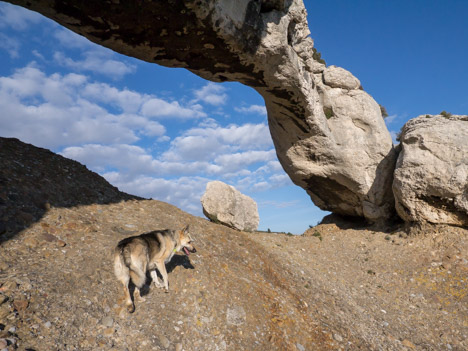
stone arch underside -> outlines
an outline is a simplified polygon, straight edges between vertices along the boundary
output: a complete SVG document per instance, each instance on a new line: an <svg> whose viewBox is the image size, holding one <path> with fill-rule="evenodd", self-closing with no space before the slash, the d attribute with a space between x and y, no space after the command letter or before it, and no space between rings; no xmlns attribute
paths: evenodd
<svg viewBox="0 0 468 351"><path fill-rule="evenodd" d="M279 161L294 183L306 190L315 204L321 209L345 215L358 216L374 221L391 217L394 212L394 202L391 188L396 155L391 138L381 115L379 105L360 86L359 80L346 70L333 66L327 67L313 58L313 41L310 36L303 0L252 0L158 1L112 0L104 1L8 0L12 3L40 13L92 41L122 54L169 67L183 67L208 80L217 82L236 81L252 87L263 96L267 108L269 125Z"/></svg>

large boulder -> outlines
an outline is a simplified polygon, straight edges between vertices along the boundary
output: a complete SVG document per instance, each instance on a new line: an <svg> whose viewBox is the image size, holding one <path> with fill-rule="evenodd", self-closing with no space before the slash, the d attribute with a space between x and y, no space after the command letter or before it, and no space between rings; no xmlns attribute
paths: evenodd
<svg viewBox="0 0 468 351"><path fill-rule="evenodd" d="M424 221L457 225L468 226L468 116L461 116L423 115L407 122L403 128L400 138L401 148L396 167L393 187L396 203L396 209L399 215L406 221L417 222Z"/></svg>
<svg viewBox="0 0 468 351"><path fill-rule="evenodd" d="M226 184L220 181L212 181L207 184L206 191L201 200L203 211L206 217L215 222L243 231L253 231L257 230L259 223L259 216L256 202L251 198L241 193L232 186Z"/></svg>
<svg viewBox="0 0 468 351"><path fill-rule="evenodd" d="M391 216L394 210L391 188L394 164L396 156L390 135L383 121L378 104L367 94L359 88L360 82L347 71L333 66L328 68L315 55L307 20L307 14L302 0L238 0L177 1L169 3L165 1L92 1L8 0L13 3L35 10L95 42L123 54L170 67L183 67L206 79L219 82L237 81L252 87L263 96L268 113L269 126L279 161L294 183L304 188L315 203L322 209L346 215L361 216L373 221Z"/></svg>

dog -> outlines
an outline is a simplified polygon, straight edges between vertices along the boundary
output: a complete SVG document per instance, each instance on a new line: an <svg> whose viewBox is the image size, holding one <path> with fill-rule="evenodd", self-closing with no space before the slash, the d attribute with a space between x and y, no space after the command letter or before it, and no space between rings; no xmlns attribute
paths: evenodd
<svg viewBox="0 0 468 351"><path fill-rule="evenodd" d="M169 262L175 253L181 251L187 255L197 252L195 248L192 244L193 240L189 232L189 227L188 225L181 230L173 230L169 229L161 230L157 230L139 235L126 238L119 242L114 251L114 271L117 278L124 286L125 302L128 312L133 313L135 309L131 296L129 288L130 280L135 286L135 295L141 298L140 291L146 281L146 272L150 271L152 279L156 287L164 288L167 293L169 290L168 277L165 264ZM156 270L161 274L163 281L161 285Z"/></svg>

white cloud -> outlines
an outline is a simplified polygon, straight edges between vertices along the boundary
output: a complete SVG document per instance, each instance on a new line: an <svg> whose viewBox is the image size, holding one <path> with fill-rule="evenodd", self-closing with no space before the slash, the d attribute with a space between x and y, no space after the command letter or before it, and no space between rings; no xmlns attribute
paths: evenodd
<svg viewBox="0 0 468 351"><path fill-rule="evenodd" d="M19 41L6 35L2 33L0 33L0 49L5 50L10 56L10 57L14 59L19 57L19 53L20 45Z"/></svg>
<svg viewBox="0 0 468 351"><path fill-rule="evenodd" d="M61 28L55 31L53 35L58 41L60 45L67 48L76 49L92 49L97 46L83 36L69 30L61 27Z"/></svg>
<svg viewBox="0 0 468 351"><path fill-rule="evenodd" d="M139 176L132 179L129 179L115 172L111 172L103 175L107 180L116 186L121 190L126 192L144 197L149 197L170 203L184 210L194 214L202 216L202 211L200 199L206 188L206 184L210 179L199 177L183 177L175 179L171 179L155 178L143 176Z"/></svg>
<svg viewBox="0 0 468 351"><path fill-rule="evenodd" d="M0 128L3 136L16 137L39 146L51 148L89 143L112 144L133 143L139 140L139 135L162 137L165 132L164 126L137 113L130 113L140 109L144 101L154 97L126 90L120 90L106 84L99 85L101 94L92 94L96 89L96 83L89 83L86 76L73 73L64 75L56 74L47 75L32 65L18 70L9 77L0 77L0 105L2 109L2 118L0 118ZM114 113L110 112L106 104L112 104L118 111Z"/></svg>
<svg viewBox="0 0 468 351"><path fill-rule="evenodd" d="M273 150L263 151L248 151L240 153L228 154L224 154L219 156L215 158L215 163L221 166L225 172L233 172L244 168L256 163L263 162L261 163L267 162L276 158L276 154L274 148Z"/></svg>
<svg viewBox="0 0 468 351"><path fill-rule="evenodd" d="M254 113L262 115L267 115L267 111L265 106L257 105L251 105L247 107L235 107L234 110L241 113Z"/></svg>
<svg viewBox="0 0 468 351"><path fill-rule="evenodd" d="M164 153L163 158L167 160L179 161L184 160L193 160L206 161L211 160L220 155L226 153L234 153L243 150L261 150L270 149L273 145L269 131L268 126L263 124L258 124L232 125L225 127L216 126L204 128L194 128L187 131L181 136L176 138L172 143L170 149Z"/></svg>
<svg viewBox="0 0 468 351"><path fill-rule="evenodd" d="M87 51L83 53L84 59L80 61L67 57L62 52L54 52L54 60L61 65L77 71L91 71L91 72L104 75L114 79L121 79L124 75L135 72L136 66L112 58L112 52L98 49L96 50Z"/></svg>
<svg viewBox="0 0 468 351"><path fill-rule="evenodd" d="M144 116L151 117L175 117L184 119L204 117L207 115L201 110L201 106L197 104L188 107L184 107L180 105L177 101L168 102L164 100L157 98L151 98L144 103L141 108L141 112Z"/></svg>
<svg viewBox="0 0 468 351"><path fill-rule="evenodd" d="M30 24L34 24L40 22L43 17L37 13L26 9L22 7L9 4L1 2L0 5L0 28L9 27L15 30L22 31L27 29Z"/></svg>
<svg viewBox="0 0 468 351"><path fill-rule="evenodd" d="M396 114L394 114L389 116L384 119L387 125L388 124L393 123L395 120L399 118L400 117Z"/></svg>
<svg viewBox="0 0 468 351"><path fill-rule="evenodd" d="M226 88L221 85L222 84L210 82L200 89L194 92L197 99L209 104L217 106L225 104L227 100L227 94L225 94Z"/></svg>

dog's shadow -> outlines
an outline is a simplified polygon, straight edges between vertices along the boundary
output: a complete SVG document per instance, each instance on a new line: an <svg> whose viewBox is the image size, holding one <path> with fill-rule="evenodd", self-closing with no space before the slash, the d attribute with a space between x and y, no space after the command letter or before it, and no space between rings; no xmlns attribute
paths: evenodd
<svg viewBox="0 0 468 351"><path fill-rule="evenodd" d="M174 255L169 263L166 264L166 270L168 274L172 272L177 266L181 266L187 269L195 269L190 260L188 256L184 255ZM143 296L147 295L150 291L150 286L153 281L149 271L146 271L146 278L147 278L146 282L140 291L140 295ZM130 283L129 289L132 297L134 296L135 285L131 281ZM158 270L156 270L159 279L162 280L162 276L160 274Z"/></svg>

